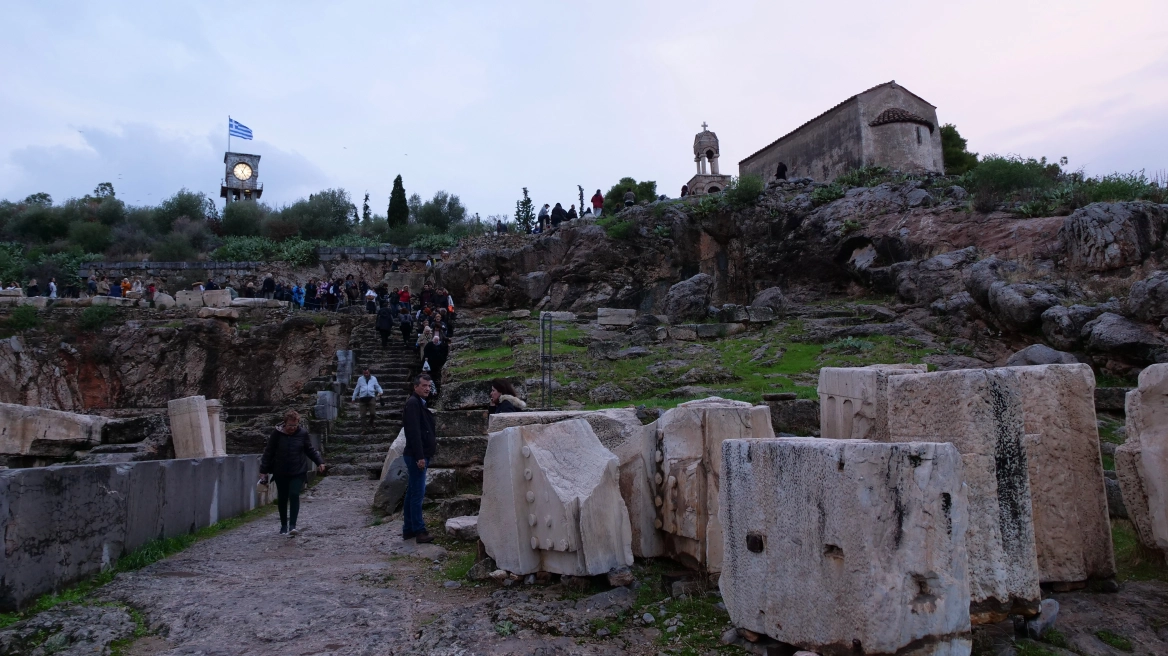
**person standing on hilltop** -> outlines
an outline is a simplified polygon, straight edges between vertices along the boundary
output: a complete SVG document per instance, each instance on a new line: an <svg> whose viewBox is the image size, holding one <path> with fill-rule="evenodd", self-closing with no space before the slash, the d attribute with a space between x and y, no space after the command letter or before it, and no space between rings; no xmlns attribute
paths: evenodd
<svg viewBox="0 0 1168 656"><path fill-rule="evenodd" d="M426 471L436 452L435 418L426 405L430 394L432 378L423 372L414 378L412 392L403 409L403 426L406 442L403 456L408 472L408 480L404 503L403 540L415 539L420 544L432 542L434 538L427 533L422 514L422 503L425 493Z"/></svg>
<svg viewBox="0 0 1168 656"><path fill-rule="evenodd" d="M538 232L543 233L548 225L549 219L549 209L550 205L545 203L545 204L541 209L538 215Z"/></svg>
<svg viewBox="0 0 1168 656"><path fill-rule="evenodd" d="M551 225L553 230L557 229L561 223L567 220L567 214L559 202L557 203L551 212Z"/></svg>
<svg viewBox="0 0 1168 656"><path fill-rule="evenodd" d="M592 210L593 217L600 217L601 215L604 203L604 198L600 189L597 189L595 195L591 198Z"/></svg>
<svg viewBox="0 0 1168 656"><path fill-rule="evenodd" d="M634 205L636 201L636 195L634 190L631 189L624 194L624 205L627 207Z"/></svg>
<svg viewBox="0 0 1168 656"><path fill-rule="evenodd" d="M566 215L566 220L572 220L578 218L578 216L574 204L572 204Z"/></svg>
<svg viewBox="0 0 1168 656"><path fill-rule="evenodd" d="M264 298L269 300L274 297L275 289L275 282L271 274L266 274L261 287L260 291Z"/></svg>
<svg viewBox="0 0 1168 656"><path fill-rule="evenodd" d="M283 424L274 428L266 443L260 465L261 482L265 484L274 479L277 489L278 506L281 524L280 534L298 535L297 523L300 495L306 482L305 457L317 465L318 472L323 473L325 469L324 461L316 448L312 445L308 432L300 423L300 414L294 410L290 409L285 412Z"/></svg>

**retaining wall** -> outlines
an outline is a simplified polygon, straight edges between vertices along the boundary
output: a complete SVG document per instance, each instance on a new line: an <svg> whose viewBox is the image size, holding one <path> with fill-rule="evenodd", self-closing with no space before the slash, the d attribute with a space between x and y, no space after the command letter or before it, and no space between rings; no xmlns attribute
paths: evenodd
<svg viewBox="0 0 1168 656"><path fill-rule="evenodd" d="M259 477L259 455L245 455L214 458L155 461L101 465L58 466L0 471L0 534L5 539L0 554L0 611L14 611L44 593L56 591L114 565L119 557L155 539L180 536L250 510L257 506L256 483Z"/></svg>

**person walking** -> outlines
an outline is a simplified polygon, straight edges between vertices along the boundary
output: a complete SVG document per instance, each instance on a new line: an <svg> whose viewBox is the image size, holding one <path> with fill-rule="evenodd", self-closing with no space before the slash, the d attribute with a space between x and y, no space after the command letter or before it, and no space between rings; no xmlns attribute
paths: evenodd
<svg viewBox="0 0 1168 656"><path fill-rule="evenodd" d="M394 326L394 315L395 307L387 304L378 310L375 322L375 327L381 338L381 347L384 351L387 347L389 336L393 330Z"/></svg>
<svg viewBox="0 0 1168 656"><path fill-rule="evenodd" d="M448 358L449 352L449 343L444 338L441 330L434 330L431 341L424 347L423 354L423 362L429 364L429 372L436 387L440 389L442 380L442 370Z"/></svg>
<svg viewBox="0 0 1168 656"><path fill-rule="evenodd" d="M591 198L592 210L593 217L600 217L601 215L604 203L604 199L600 189L597 189L595 195Z"/></svg>
<svg viewBox="0 0 1168 656"><path fill-rule="evenodd" d="M35 297L40 295L40 290L39 285L36 278L30 279L25 287L25 293L27 297Z"/></svg>
<svg viewBox="0 0 1168 656"><path fill-rule="evenodd" d="M624 194L624 203L625 207L629 207L635 204L636 200L636 195L634 190L631 189Z"/></svg>
<svg viewBox="0 0 1168 656"><path fill-rule="evenodd" d="M269 480L274 480L277 490L278 506L281 524L280 534L298 535L297 523L300 495L306 482L305 457L316 464L318 472L323 473L325 469L324 461L316 448L312 445L308 432L300 423L300 414L294 410L290 409L285 412L283 424L274 428L266 443L260 465L261 482L267 484Z"/></svg>
<svg viewBox="0 0 1168 656"><path fill-rule="evenodd" d="M399 311L399 326L403 339L403 345L408 348L410 345L410 339L413 329L413 319L407 307L404 311Z"/></svg>
<svg viewBox="0 0 1168 656"><path fill-rule="evenodd" d="M372 376L369 368L364 368L362 376L358 378L353 391L352 400L359 402L358 415L358 422L363 417L368 416L370 430L374 428L376 415L375 402L384 393L376 378Z"/></svg>
<svg viewBox="0 0 1168 656"><path fill-rule="evenodd" d="M518 398L513 386L508 381L501 379L495 379L491 381L489 414L520 412L526 409L526 403Z"/></svg>
<svg viewBox="0 0 1168 656"><path fill-rule="evenodd" d="M48 297L51 299L55 299L59 296L57 294L58 290L56 282L55 277L51 277L48 284L48 289L49 293Z"/></svg>
<svg viewBox="0 0 1168 656"><path fill-rule="evenodd" d="M433 542L433 538L426 530L422 514L422 503L425 493L426 471L430 461L436 453L435 418L426 405L430 394L432 378L423 372L414 378L412 392L403 409L403 425L406 441L403 457L408 469L408 480L404 503L403 540L415 539L418 544Z"/></svg>
<svg viewBox="0 0 1168 656"><path fill-rule="evenodd" d="M549 211L550 205L546 203L541 209L538 215L538 225L540 233L544 232L547 227L550 218L549 214L550 210Z"/></svg>

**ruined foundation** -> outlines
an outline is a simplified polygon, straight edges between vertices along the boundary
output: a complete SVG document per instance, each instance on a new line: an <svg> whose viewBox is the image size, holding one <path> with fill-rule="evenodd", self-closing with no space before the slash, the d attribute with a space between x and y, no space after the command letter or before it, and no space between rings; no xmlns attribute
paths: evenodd
<svg viewBox="0 0 1168 656"><path fill-rule="evenodd" d="M965 537L968 521L965 487L961 480L961 456L953 445L924 443L882 444L867 441L789 438L758 440L727 440L724 444L719 510L726 538L720 588L733 624L800 648L824 654L969 654L971 646Z"/></svg>

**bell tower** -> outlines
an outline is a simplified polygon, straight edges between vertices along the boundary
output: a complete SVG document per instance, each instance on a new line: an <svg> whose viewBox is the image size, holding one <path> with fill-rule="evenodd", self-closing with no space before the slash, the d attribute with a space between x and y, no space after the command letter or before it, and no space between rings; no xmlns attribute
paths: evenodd
<svg viewBox="0 0 1168 656"><path fill-rule="evenodd" d="M719 142L715 133L708 130L708 124L703 122L702 126L703 130L695 136L693 149L695 157L696 175L687 183L689 195L702 195L722 191L731 182L731 176L719 173Z"/></svg>

